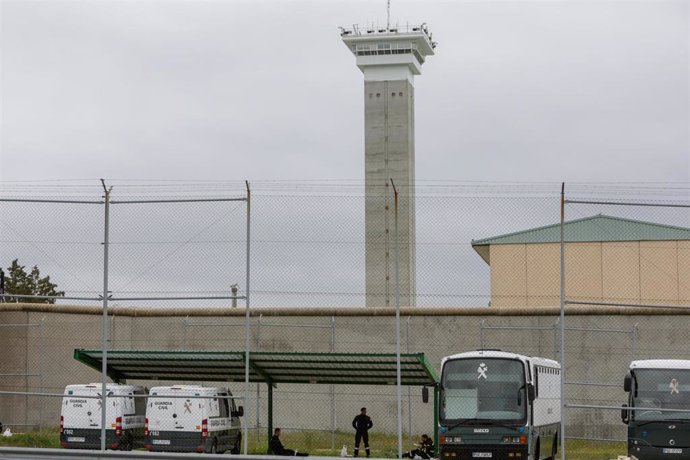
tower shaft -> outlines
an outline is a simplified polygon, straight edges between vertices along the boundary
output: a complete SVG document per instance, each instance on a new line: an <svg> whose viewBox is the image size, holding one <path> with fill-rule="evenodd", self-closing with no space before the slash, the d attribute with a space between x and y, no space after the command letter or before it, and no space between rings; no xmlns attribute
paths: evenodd
<svg viewBox="0 0 690 460"><path fill-rule="evenodd" d="M365 81L365 221L366 305L374 307L394 306L396 282L395 263L396 252L395 215L392 180L398 192L398 219L400 303L405 306L415 304L415 282L416 264L414 186L415 175L414 126L414 86L407 79L390 81Z"/></svg>
<svg viewBox="0 0 690 460"><path fill-rule="evenodd" d="M396 289L396 254L398 258L398 271L400 287L400 305L405 306L416 306L416 257L414 107L414 76L421 74L421 67L427 55L433 55L434 43L425 26L413 26L402 30L395 28L360 30L356 27L350 30L342 29L342 39L356 57L357 65L364 74L365 130L365 240L366 306L371 307L391 307L395 305ZM391 179L398 193L397 246L396 239L394 198Z"/></svg>

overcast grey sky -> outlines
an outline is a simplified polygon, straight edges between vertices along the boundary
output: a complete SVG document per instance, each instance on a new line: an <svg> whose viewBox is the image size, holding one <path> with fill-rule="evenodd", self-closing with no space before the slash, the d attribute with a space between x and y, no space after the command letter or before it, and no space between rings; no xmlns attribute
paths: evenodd
<svg viewBox="0 0 690 460"><path fill-rule="evenodd" d="M341 43L338 27L386 21L386 1L214 1L2 0L1 67L2 125L0 159L0 180L87 179L140 179L289 180L306 179L363 180L363 78L350 51ZM439 45L416 79L417 178L421 180L570 181L688 181L689 172L689 10L687 1L392 1L391 19L395 24L426 22Z"/></svg>
<svg viewBox="0 0 690 460"><path fill-rule="evenodd" d="M229 181L242 195L246 178L257 193L253 215L252 289L256 305L361 305L363 301L363 78L337 27L386 22L386 1L216 1L0 0L1 111L0 190L35 196L33 185L48 180L88 179L78 187L51 184L38 193L97 198L103 193L97 179L106 177L118 197L159 193L161 189L126 184L161 184L160 180L175 179L174 193L229 193L227 188L197 181ZM438 46L415 81L417 181L434 187L417 187L417 276L419 305L486 305L489 282L488 265L471 249L471 240L558 222L558 182L584 182L570 192L618 196L622 189L609 189L605 182L687 182L690 177L689 10L688 1L404 1L392 0L392 23L427 24ZM112 211L111 287L115 293L227 292L231 283L244 281L244 207L207 205L170 207L120 206ZM3 203L0 213L0 265L7 266L14 257L30 267L36 264L70 294L100 292L102 209L95 206ZM569 219L602 212L656 222L689 226L686 213L595 208L569 209ZM651 189L617 184L650 200L662 193L687 199L687 185ZM316 180L318 185L294 185L297 180ZM284 181L270 197L274 180Z"/></svg>

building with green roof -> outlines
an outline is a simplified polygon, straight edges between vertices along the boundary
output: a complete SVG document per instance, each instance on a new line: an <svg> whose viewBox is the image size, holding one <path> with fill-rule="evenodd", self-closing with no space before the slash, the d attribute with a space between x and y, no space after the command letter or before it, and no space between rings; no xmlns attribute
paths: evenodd
<svg viewBox="0 0 690 460"><path fill-rule="evenodd" d="M686 228L608 216L599 214L591 217L569 221L564 224L566 291L566 297L570 300L640 304L690 304L690 229ZM491 268L491 306L500 307L556 306L560 301L560 224L555 224L472 241L473 248Z"/></svg>

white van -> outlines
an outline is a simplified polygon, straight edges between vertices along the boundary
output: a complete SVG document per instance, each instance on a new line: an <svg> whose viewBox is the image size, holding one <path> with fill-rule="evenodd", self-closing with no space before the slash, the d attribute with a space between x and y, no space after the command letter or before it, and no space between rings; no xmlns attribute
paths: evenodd
<svg viewBox="0 0 690 460"><path fill-rule="evenodd" d="M146 411L145 448L152 451L193 452L206 452L221 453L229 450L233 453L239 453L241 444L241 426L239 418L243 415L243 406L236 406L231 393L226 387L207 387L186 385L152 387L150 391Z"/></svg>
<svg viewBox="0 0 690 460"><path fill-rule="evenodd" d="M60 443L63 448L86 449L100 449L101 441L101 407L102 383L97 383L68 385L65 389L61 407L60 430ZM129 450L143 445L144 428L146 404L146 390L143 386L108 383L106 387L106 448L110 449Z"/></svg>

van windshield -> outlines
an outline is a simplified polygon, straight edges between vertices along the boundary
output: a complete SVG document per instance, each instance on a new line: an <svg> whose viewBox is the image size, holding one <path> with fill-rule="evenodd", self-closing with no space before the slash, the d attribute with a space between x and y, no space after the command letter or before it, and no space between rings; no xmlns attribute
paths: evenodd
<svg viewBox="0 0 690 460"><path fill-rule="evenodd" d="M442 373L441 419L447 421L457 421L466 420L514 422L526 420L526 399L524 366L522 362L512 359L499 359L471 358L446 361Z"/></svg>
<svg viewBox="0 0 690 460"><path fill-rule="evenodd" d="M632 396L631 406L642 408L633 412L633 419L639 421L663 420L674 419L690 420L690 369L638 369L633 371L635 386ZM662 409L686 410L686 412L669 412Z"/></svg>

